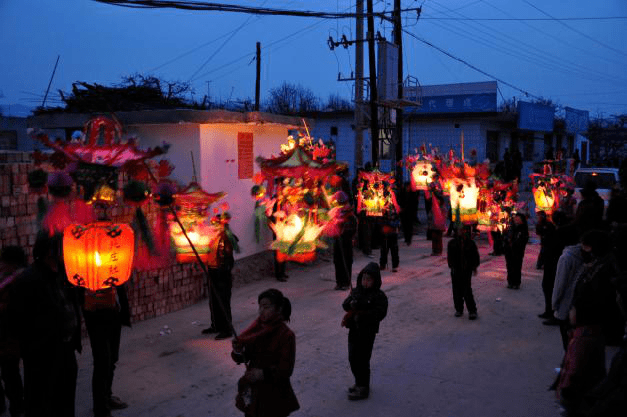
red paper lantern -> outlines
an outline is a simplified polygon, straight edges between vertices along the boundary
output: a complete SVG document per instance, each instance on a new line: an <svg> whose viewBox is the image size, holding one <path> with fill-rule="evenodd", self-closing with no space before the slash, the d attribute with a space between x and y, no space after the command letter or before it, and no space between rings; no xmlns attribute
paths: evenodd
<svg viewBox="0 0 627 417"><path fill-rule="evenodd" d="M116 224L108 222L97 222L85 225L73 224L65 228L63 242L64 261L67 275L70 282L75 285L95 291L123 284L129 279L132 268L134 252L134 231L128 224Z"/></svg>

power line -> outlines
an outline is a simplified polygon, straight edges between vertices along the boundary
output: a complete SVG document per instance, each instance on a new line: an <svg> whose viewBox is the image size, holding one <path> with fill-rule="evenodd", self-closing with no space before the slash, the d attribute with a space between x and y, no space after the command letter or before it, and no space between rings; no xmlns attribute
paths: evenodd
<svg viewBox="0 0 627 417"><path fill-rule="evenodd" d="M505 54L517 58L523 58L537 65L551 70L571 73L594 81L603 80L615 83L623 83L624 80L595 71L575 62L564 59L557 59L554 54L548 52L544 52L535 45L527 44L508 34L500 34L500 39L495 37L487 31L472 27L471 29L489 36L494 39L483 38L464 30L464 34L457 32L455 28L434 22L430 22L433 24L464 37L491 48L496 49ZM493 39L500 40L506 47L501 47L496 44ZM485 24L479 24L489 29ZM439 5L449 10L449 8ZM515 48L511 49L506 46ZM462 16L460 13L455 13Z"/></svg>
<svg viewBox="0 0 627 417"><path fill-rule="evenodd" d="M558 22L565 21L573 21L606 20L627 20L627 16L610 16L606 17L581 17L559 18L476 18L466 17L462 18L444 17L421 17L421 20L438 20L461 21L554 21Z"/></svg>
<svg viewBox="0 0 627 417"><path fill-rule="evenodd" d="M353 18L357 17L356 13L344 13L322 12L256 7L243 6L226 4L207 2L175 1L173 0L92 0L94 1L111 5L133 8L147 9L168 8L198 11L212 11L231 12L264 15L307 17L329 19L336 19ZM391 14L391 12L374 12L372 15L379 18L390 19L387 15ZM419 12L420 8L413 8L402 9L401 12ZM364 13L364 18L368 15Z"/></svg>
<svg viewBox="0 0 627 417"><path fill-rule="evenodd" d="M484 75L505 85L522 93L526 96L535 98L539 100L543 100L543 98L532 94L525 90L501 79L471 64L463 59L453 55L447 51L422 38L410 32L405 29L402 29L405 33L417 40L435 49L453 59L460 62L474 70Z"/></svg>
<svg viewBox="0 0 627 417"><path fill-rule="evenodd" d="M578 50L582 52L588 56L591 54L595 56L600 59L610 62L616 63L623 66L623 63L601 55L596 54L594 50L587 49L575 44L562 39L546 31L527 23L523 22L526 26L532 29L561 43L570 47ZM482 2L495 9L507 16L511 17L512 15L501 9L492 4L486 0L482 0Z"/></svg>
<svg viewBox="0 0 627 417"><path fill-rule="evenodd" d="M597 40L588 35L569 25L559 20L547 13L537 7L528 1L526 0L522 0L527 4L540 12L545 15L571 30L598 44L599 45L604 47L619 54L627 57L626 53Z"/></svg>

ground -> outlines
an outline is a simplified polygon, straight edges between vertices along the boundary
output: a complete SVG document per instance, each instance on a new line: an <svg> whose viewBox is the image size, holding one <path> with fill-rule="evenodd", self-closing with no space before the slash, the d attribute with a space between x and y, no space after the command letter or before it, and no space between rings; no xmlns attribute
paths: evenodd
<svg viewBox="0 0 627 417"><path fill-rule="evenodd" d="M547 391L562 358L563 352L558 327L542 325L537 315L543 311L540 270L535 268L539 245L534 239L526 248L521 290L506 289L504 258L488 256L490 249L484 235L477 240L482 263L472 280L479 316L477 321L454 317L450 277L445 256L430 257L430 243L421 232L409 247L400 241L400 267L398 272L384 271L382 289L389 297L389 313L381 325L372 356L371 397L365 401L352 402L347 399L346 388L354 383L347 360L347 330L339 325L343 314L341 303L349 292L334 290L334 270L329 258L312 265L288 264L289 282L279 282L269 276L234 289L232 301L234 326L239 333L257 316L257 294L270 287L279 288L292 301L293 313L289 325L295 333L297 342L296 365L291 381L302 408L291 415L298 417L409 416L436 417L555 417L560 414L552 392ZM242 416L234 405L237 379L244 373L244 365L236 365L230 358L231 340L216 341L200 333L209 323L208 303L202 302L184 310L134 324L132 328L123 328L120 358L114 379L114 393L130 404L128 409L113 412L114 416L153 417ZM84 353L80 355L77 395L77 417L91 416L91 357L88 340L84 340ZM352 277L371 260L357 251Z"/></svg>

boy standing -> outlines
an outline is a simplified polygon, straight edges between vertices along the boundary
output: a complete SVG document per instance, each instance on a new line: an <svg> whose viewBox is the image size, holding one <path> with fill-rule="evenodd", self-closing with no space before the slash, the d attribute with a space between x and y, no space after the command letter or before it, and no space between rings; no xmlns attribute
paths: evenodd
<svg viewBox="0 0 627 417"><path fill-rule="evenodd" d="M477 309L471 286L471 278L473 274L476 274L480 261L479 253L475 242L470 238L470 226L464 226L460 229L456 227L455 232L455 238L448 242L447 253L447 257L448 265L451 270L451 276L454 306L456 311L454 317L462 317L464 308L464 301L469 314L469 319L474 321L477 317Z"/></svg>
<svg viewBox="0 0 627 417"><path fill-rule="evenodd" d="M342 321L342 326L349 328L348 343L348 351L350 367L355 379L355 385L349 388L348 398L352 400L367 399L369 395L370 369L370 362L374 341L379 329L379 322L385 318L387 313L388 303L387 297L381 289L381 277L379 266L372 261L358 274L356 286L351 292L342 305L346 313Z"/></svg>

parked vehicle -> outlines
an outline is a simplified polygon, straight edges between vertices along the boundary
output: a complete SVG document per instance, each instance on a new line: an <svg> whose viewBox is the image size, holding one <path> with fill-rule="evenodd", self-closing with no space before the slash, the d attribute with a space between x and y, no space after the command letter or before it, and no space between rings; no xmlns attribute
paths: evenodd
<svg viewBox="0 0 627 417"><path fill-rule="evenodd" d="M593 181L596 186L596 190L600 196L604 201L605 210L607 210L609 203L612 188L619 182L619 168L597 167L587 167L585 168L578 168L574 174L574 179L576 186L574 196L578 204L581 200L581 189L585 186L588 181Z"/></svg>

